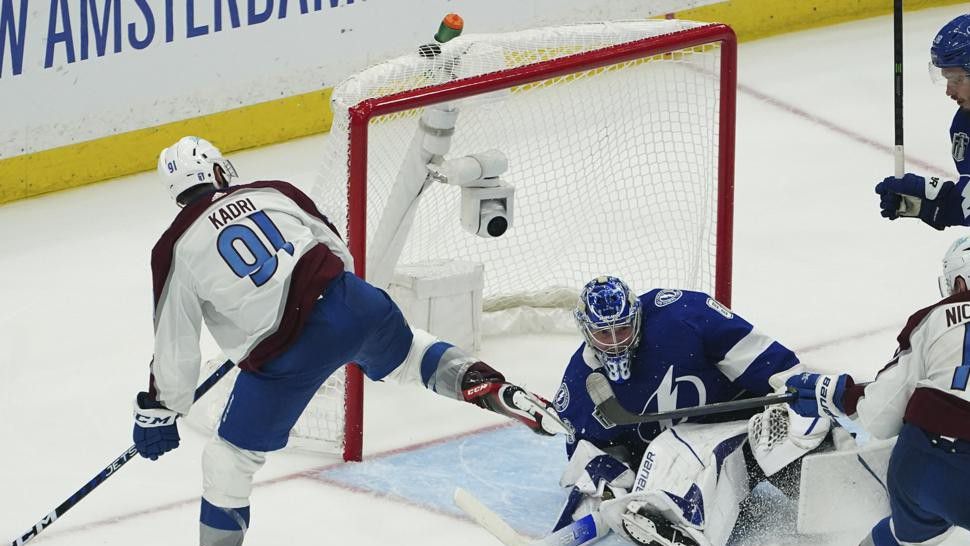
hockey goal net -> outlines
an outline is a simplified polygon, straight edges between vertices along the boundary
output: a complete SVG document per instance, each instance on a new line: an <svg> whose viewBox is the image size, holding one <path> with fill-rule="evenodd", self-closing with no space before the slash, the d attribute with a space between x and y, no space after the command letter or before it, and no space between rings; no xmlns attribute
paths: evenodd
<svg viewBox="0 0 970 546"><path fill-rule="evenodd" d="M321 210L345 233L360 275L366 278L372 257L367 251L389 198L424 110L443 106L458 110L448 157L459 157L497 148L507 156L509 167L503 178L515 186L515 205L511 226L501 238L482 238L463 230L459 221L459 190L432 184L422 194L397 263L406 264L440 260L465 260L484 264L483 303L486 311L521 306L571 306L584 282L601 273L621 276L636 290L670 287L705 290L730 303L731 235L737 42L727 26L670 19L572 25L499 34L468 35L372 66L335 86L332 97L333 123L321 171L311 193ZM350 366L345 377L339 373L308 410L317 422L300 421L297 434L341 448L346 460L359 460L361 452L362 387L360 371Z"/></svg>

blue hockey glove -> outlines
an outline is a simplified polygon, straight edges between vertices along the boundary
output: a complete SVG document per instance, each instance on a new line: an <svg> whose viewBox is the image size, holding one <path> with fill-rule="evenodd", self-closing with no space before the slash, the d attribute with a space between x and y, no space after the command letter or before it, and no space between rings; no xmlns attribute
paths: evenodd
<svg viewBox="0 0 970 546"><path fill-rule="evenodd" d="M880 196L881 215L891 220L904 216L918 217L925 223L940 231L948 226L961 225L965 223L962 192L967 183L964 179L958 182L943 181L935 177L927 178L907 172L902 178L888 177L876 185L875 190ZM919 204L912 210L900 211L900 206L903 196L912 196Z"/></svg>
<svg viewBox="0 0 970 546"><path fill-rule="evenodd" d="M853 384L851 378L845 374L839 375L831 375L812 373L804 373L790 377L785 383L790 392L796 393L797 398L789 403L793 410L798 414L804 417L812 417L829 416L834 418L846 416L843 403L846 389Z"/></svg>
<svg viewBox="0 0 970 546"><path fill-rule="evenodd" d="M147 392L140 392L136 398L134 410L134 422L133 438L137 451L141 456L154 460L165 453L178 447L180 439L176 422L178 413L166 408L157 401L151 398Z"/></svg>

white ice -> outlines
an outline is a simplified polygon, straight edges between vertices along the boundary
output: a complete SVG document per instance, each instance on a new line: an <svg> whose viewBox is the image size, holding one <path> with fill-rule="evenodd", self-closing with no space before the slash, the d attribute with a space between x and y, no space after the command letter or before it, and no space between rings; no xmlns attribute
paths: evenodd
<svg viewBox="0 0 970 546"><path fill-rule="evenodd" d="M877 18L743 44L740 50L733 309L797 351L810 366L870 378L892 354L896 333L910 313L935 301L940 256L962 229L935 232L917 221L880 219L873 184L892 173L892 34L890 17ZM0 538L13 540L130 446L130 405L135 393L145 386L151 349L151 295L148 250L176 212L150 172L0 207L0 438L4 438L0 457ZM317 455L286 453L273 456L259 475L253 498L253 525L246 544L496 544L492 538L470 522L399 499L341 487L312 477L315 469L337 462ZM202 436L183 426L183 446L156 462L135 459L35 540L39 545L190 545L196 540ZM955 105L927 77L928 46L936 29L964 9L965 5L909 13L906 17L906 118L908 167L912 171L953 176L947 130ZM365 405L365 459L500 423L499 419L470 406L447 401L419 391L370 384ZM482 356L528 388L552 395L577 336L489 338ZM237 167L247 178L283 179L310 185L323 136L232 155ZM871 522L860 522L860 533L824 539L827 545L855 545ZM969 544L970 535L960 533L946 544ZM508 473L515 474L517 460L508 460Z"/></svg>

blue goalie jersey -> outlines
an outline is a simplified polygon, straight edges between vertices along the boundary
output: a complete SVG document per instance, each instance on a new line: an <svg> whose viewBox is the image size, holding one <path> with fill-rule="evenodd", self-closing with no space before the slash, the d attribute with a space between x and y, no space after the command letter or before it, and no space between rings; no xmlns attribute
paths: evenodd
<svg viewBox="0 0 970 546"><path fill-rule="evenodd" d="M617 399L626 409L643 413L652 413L769 394L774 390L769 384L769 377L797 366L799 361L793 352L755 329L751 324L705 293L667 289L655 289L640 296L642 315L641 340L632 358L630 379L622 383L611 383ZM636 461L648 443L673 422L604 427L594 416L594 406L585 388L587 376L603 368L592 350L584 343L571 358L553 402L558 414L572 425L575 433L567 439L567 452L570 457L579 439L584 439L603 449L622 445Z"/></svg>

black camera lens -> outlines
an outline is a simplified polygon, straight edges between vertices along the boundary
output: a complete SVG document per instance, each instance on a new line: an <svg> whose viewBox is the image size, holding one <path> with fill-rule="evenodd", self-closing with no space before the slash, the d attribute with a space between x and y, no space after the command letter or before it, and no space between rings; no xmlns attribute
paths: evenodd
<svg viewBox="0 0 970 546"><path fill-rule="evenodd" d="M492 237L500 237L508 230L508 222L506 217L502 216L496 216L489 220L486 228L488 233Z"/></svg>

